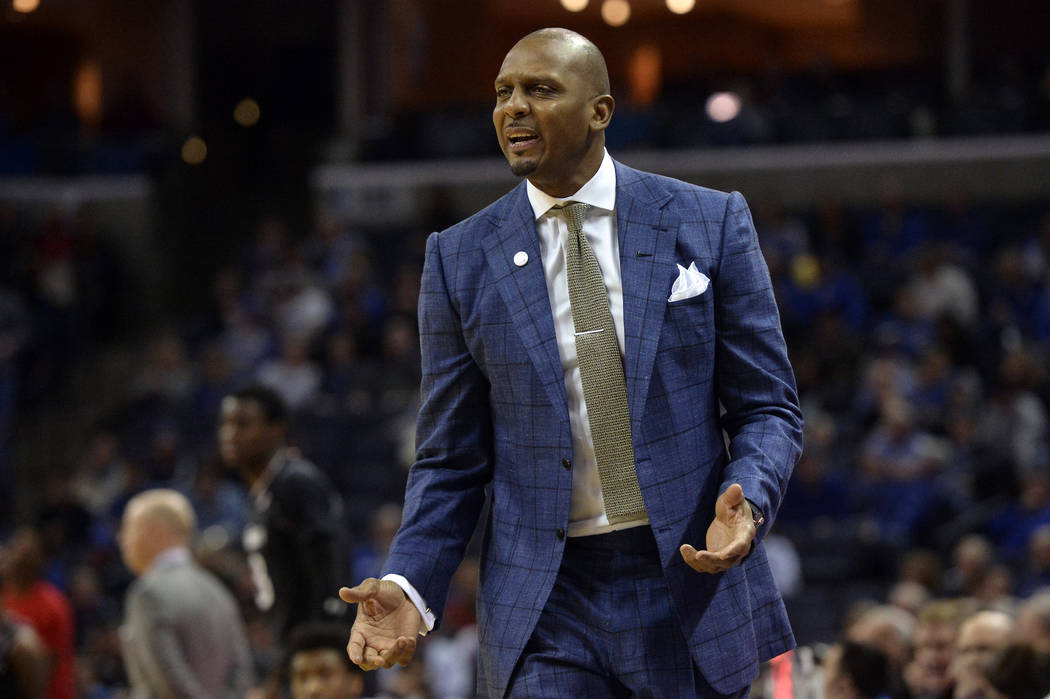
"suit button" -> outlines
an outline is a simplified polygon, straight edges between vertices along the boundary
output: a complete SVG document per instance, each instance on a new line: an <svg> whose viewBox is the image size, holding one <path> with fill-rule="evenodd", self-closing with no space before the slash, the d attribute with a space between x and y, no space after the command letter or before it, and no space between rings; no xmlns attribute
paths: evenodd
<svg viewBox="0 0 1050 699"><path fill-rule="evenodd" d="M565 533L564 529L560 528L559 527L556 531L556 536L559 541L563 541L565 537Z"/></svg>
<svg viewBox="0 0 1050 699"><path fill-rule="evenodd" d="M571 460L567 458L563 458L561 461L561 465L567 470L571 469Z"/></svg>

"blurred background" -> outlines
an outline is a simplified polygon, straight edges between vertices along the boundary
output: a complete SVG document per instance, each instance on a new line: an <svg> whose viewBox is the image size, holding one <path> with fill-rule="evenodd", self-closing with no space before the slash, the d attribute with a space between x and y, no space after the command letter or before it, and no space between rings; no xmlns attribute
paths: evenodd
<svg viewBox="0 0 1050 699"><path fill-rule="evenodd" d="M239 538L249 504L242 484L219 464L214 438L218 406L227 391L253 380L274 387L293 408L292 441L329 474L345 498L355 582L381 562L410 461L419 376L415 309L425 236L476 211L514 185L491 129L492 81L505 52L520 36L543 26L567 26L593 39L607 57L617 104L607 148L629 165L746 195L773 278L807 420L804 452L769 544L800 644L835 640L858 603L889 601L913 612L929 597L964 596L1008 606L1050 582L1050 61L1044 3L1033 0L439 0L152 0L0 0L0 534L30 525L45 537L47 577L69 596L75 612L78 679L83 697L118 696L125 685L115 634L128 577L113 540L125 501L143 488L165 484L188 493L202 522L202 557L250 604ZM417 670L374 688L394 696L469 696L471 655L472 581L469 562L448 622ZM279 651L258 624L252 636L261 669L272 666Z"/></svg>

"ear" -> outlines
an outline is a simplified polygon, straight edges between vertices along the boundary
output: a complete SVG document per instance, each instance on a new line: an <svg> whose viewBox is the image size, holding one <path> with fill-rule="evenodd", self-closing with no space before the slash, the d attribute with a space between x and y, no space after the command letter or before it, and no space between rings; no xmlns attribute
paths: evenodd
<svg viewBox="0 0 1050 699"><path fill-rule="evenodd" d="M610 123L614 111L615 101L610 95L601 95L593 99L592 106L592 114L590 122L590 127L592 131L604 131Z"/></svg>

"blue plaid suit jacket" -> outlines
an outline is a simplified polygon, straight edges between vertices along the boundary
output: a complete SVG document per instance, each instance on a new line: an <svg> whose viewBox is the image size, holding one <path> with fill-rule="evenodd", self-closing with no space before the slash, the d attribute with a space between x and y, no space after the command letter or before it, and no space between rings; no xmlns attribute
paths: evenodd
<svg viewBox="0 0 1050 699"><path fill-rule="evenodd" d="M802 418L768 274L747 206L740 193L726 194L617 165L617 221L624 301L626 381L639 480L676 611L697 666L714 689L726 694L741 689L757 675L759 662L791 648L795 642L760 541L743 564L719 575L699 574L686 566L677 549L686 542L702 548L718 494L735 481L767 517L758 540L774 518L801 447ZM543 608L559 569L568 522L572 473L561 464L573 455L564 383L533 215L523 183L469 219L429 237L419 302L423 401L417 425L417 459L409 476L403 521L384 570L407 576L440 620L449 584L479 517L487 489L492 501L483 547L479 585L480 690L487 696L500 696ZM692 299L667 303L678 264L692 263L712 280L708 291ZM529 262L520 268L512 260L523 249Z"/></svg>

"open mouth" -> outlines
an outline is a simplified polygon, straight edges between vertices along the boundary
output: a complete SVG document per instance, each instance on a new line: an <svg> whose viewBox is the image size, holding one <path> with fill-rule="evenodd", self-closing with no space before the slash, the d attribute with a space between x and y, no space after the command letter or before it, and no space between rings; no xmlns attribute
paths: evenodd
<svg viewBox="0 0 1050 699"><path fill-rule="evenodd" d="M511 152L518 153L523 152L539 142L540 138L538 134L531 130L523 129L515 129L507 133L508 148Z"/></svg>

